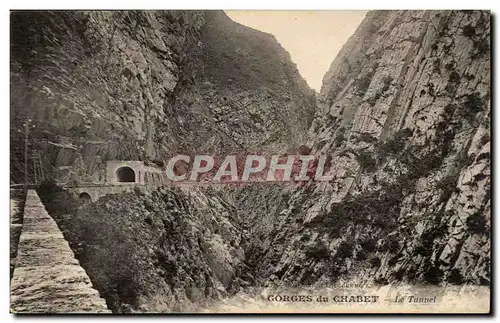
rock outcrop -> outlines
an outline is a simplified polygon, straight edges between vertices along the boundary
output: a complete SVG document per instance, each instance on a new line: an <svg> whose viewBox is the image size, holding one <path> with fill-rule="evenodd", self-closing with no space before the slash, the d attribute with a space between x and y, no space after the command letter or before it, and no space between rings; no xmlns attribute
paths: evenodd
<svg viewBox="0 0 500 323"><path fill-rule="evenodd" d="M213 300L227 297L244 285L252 283L253 277L245 275L244 252L242 246L246 241L241 233L242 220L221 191L192 189L188 194L178 189L161 188L154 192L142 193L138 189L134 192L106 196L93 203L82 207L66 192L54 186L42 186L39 191L42 199L50 213L55 219L93 283L106 300L109 307L114 313L147 312L192 312Z"/></svg>
<svg viewBox="0 0 500 323"><path fill-rule="evenodd" d="M344 279L383 283L398 281L459 284L463 283L490 284L490 110L490 13L482 11L377 11L369 14L343 48L325 76L316 116L310 131L310 143L315 154L326 154L332 157L334 178L330 183L309 185L294 192L287 209L276 215L276 230L260 266L260 275L284 284L291 282L313 283Z"/></svg>
<svg viewBox="0 0 500 323"><path fill-rule="evenodd" d="M284 149L283 141L293 133L298 146L309 126L315 109L315 95L298 73L288 54L271 35L234 23L221 11L112 11L32 12L11 13L11 138L13 149L11 181L18 182L22 180L24 156L24 123L30 118L35 127L29 129L29 151L43 152L41 160L46 178L56 178L59 182L80 181L97 181L97 175L106 160L144 160L165 159L179 153L216 153L277 147ZM29 164L30 178L34 178L33 165Z"/></svg>

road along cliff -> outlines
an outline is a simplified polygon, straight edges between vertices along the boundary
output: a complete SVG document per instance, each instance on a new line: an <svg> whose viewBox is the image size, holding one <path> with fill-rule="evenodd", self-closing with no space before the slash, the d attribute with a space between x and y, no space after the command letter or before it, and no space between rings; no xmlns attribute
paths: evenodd
<svg viewBox="0 0 500 323"><path fill-rule="evenodd" d="M30 122L28 147L31 155L39 153L44 175L59 182L82 182L99 181L107 160L163 160L179 153L203 153L212 154L271 149L283 151L292 145L297 148L302 143L315 111L315 95L299 74L288 53L281 47L273 36L238 24L219 11L28 11L11 13L11 140L13 144L11 163L11 180L18 183L24 179L24 155L25 123ZM36 178L34 166L29 162L28 169L31 178Z"/></svg>
<svg viewBox="0 0 500 323"><path fill-rule="evenodd" d="M468 284L490 286L490 263L490 135L491 131L490 12L483 11L371 11L342 49L324 76L322 89L317 98L298 73L288 54L272 36L232 22L223 12L162 11L12 12L11 109L11 180L22 181L24 150L23 123L31 118L28 149L43 152L40 160L47 178L66 183L97 181L107 160L136 160L156 164L178 154L220 155L237 153L311 154L328 158L333 179L325 182L308 181L300 185L262 184L194 187L190 190L168 185L151 192L136 190L108 196L82 206L65 190L47 181L38 193L109 309L116 313L194 311L219 300L263 286L307 286L354 283L358 286L424 285L441 286Z"/></svg>

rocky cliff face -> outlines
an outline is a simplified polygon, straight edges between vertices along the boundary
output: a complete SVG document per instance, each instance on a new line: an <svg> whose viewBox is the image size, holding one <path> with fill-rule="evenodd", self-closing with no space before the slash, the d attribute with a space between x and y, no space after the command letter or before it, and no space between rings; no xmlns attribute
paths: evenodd
<svg viewBox="0 0 500 323"><path fill-rule="evenodd" d="M167 158L178 153L217 153L224 150L261 149L280 142L298 129L302 133L309 127L315 107L314 93L307 86L285 51L272 36L234 23L223 12L167 11L15 12L11 14L11 138L13 145L12 182L22 181L24 127L21 125L31 118L36 128L30 128L30 151L43 152L41 157L46 176L63 181L98 181L98 171L105 160L150 160ZM34 177L30 163L30 178Z"/></svg>
<svg viewBox="0 0 500 323"><path fill-rule="evenodd" d="M97 181L105 160L142 160L146 162L168 158L175 154L204 153L215 154L232 152L295 149L304 142L316 108L314 92L307 87L287 53L272 36L234 23L223 12L167 11L133 11L93 12L16 12L12 14L11 71L11 182L23 182L24 150L24 123L30 118L35 127L29 127L28 151L40 151L45 177L61 182L80 182ZM226 296L255 281L244 262L244 247L250 235L244 230L251 225L232 204L233 192L193 189L189 194L165 189L144 194L136 193L109 196L82 208L66 193L55 187L43 187L38 191L50 213L54 217L95 286L114 312L149 311L190 311L212 299ZM34 171L29 163L29 178L34 181ZM259 194L253 194L252 201L258 202Z"/></svg>
<svg viewBox="0 0 500 323"><path fill-rule="evenodd" d="M325 184L312 184L294 192L288 207L276 216L276 229L259 267L260 275L285 284L290 282L313 283L344 279L383 283L399 281L458 284L462 283L489 284L490 280L490 65L490 13L478 11L376 11L369 14L338 55L324 79L318 110L310 131L310 141L314 153L332 155L335 179Z"/></svg>

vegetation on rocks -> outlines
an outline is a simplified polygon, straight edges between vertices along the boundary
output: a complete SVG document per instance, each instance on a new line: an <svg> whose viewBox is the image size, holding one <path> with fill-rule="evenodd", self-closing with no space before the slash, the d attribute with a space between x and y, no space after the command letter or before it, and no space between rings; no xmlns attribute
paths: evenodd
<svg viewBox="0 0 500 323"><path fill-rule="evenodd" d="M206 192L198 197L206 199L206 203L199 204L177 189L164 189L144 194L139 191L117 195L108 195L97 202L81 206L72 195L53 184L46 183L38 191L49 212L54 218L92 281L94 286L106 300L109 307L114 313L141 312L190 311L221 297L239 291L239 274L243 265L238 256L240 239L238 221L218 192ZM217 212L227 212L226 218Z"/></svg>

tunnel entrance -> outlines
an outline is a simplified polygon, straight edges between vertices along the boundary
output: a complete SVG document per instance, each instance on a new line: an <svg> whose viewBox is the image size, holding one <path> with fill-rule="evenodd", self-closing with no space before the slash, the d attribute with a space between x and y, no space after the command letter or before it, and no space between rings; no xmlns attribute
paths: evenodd
<svg viewBox="0 0 500 323"><path fill-rule="evenodd" d="M79 200L81 204L87 204L91 202L92 202L91 196L88 193L84 192L79 195Z"/></svg>
<svg viewBox="0 0 500 323"><path fill-rule="evenodd" d="M126 167L121 167L117 169L116 173L118 182L135 182L135 173L133 169L125 166Z"/></svg>

